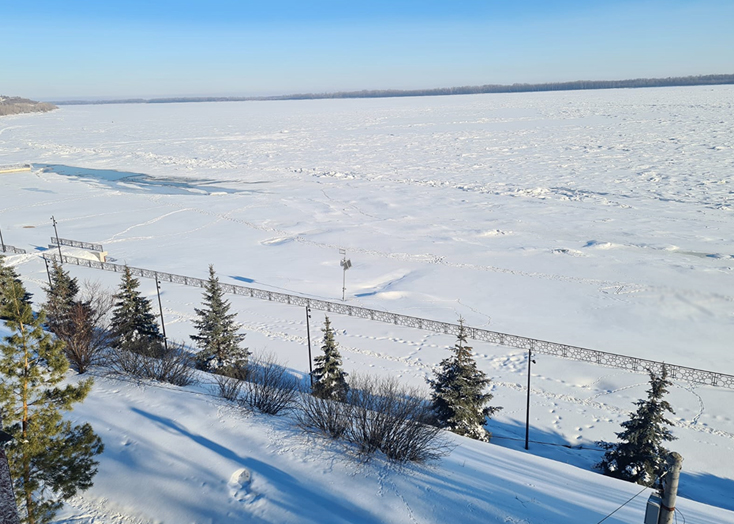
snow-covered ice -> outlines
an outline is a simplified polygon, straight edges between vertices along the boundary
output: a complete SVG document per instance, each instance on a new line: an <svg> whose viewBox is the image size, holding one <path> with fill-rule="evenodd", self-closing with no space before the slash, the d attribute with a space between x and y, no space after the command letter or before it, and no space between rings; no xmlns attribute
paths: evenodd
<svg viewBox="0 0 734 524"><path fill-rule="evenodd" d="M57 217L60 237L102 243L113 259L136 266L204 278L211 262L223 281L335 300L341 299L340 247L354 263L346 276L348 303L451 322L461 316L472 326L734 374L734 250L732 86L707 87L390 99L89 106L65 107L52 113L0 119L0 164L32 162L33 172L0 175L0 222L5 242L28 250L30 255L9 257L39 299L46 276L40 255L53 233L49 216ZM593 492L613 491L622 502L636 490L587 471L600 457L592 442L611 439L647 385L647 376L538 355L532 378L531 439L575 448L536 444L520 457L521 442L496 438L490 446L464 442L445 460L428 468L410 468L407 476L378 464L356 466L327 447L307 445L285 422L240 414L198 391L174 395L168 387L123 385L100 378L92 397L73 414L93 421L108 447L94 488L73 507L106 508L108 522L116 511L131 523L138 507L140 522L227 522L227 512L265 521L316 521L306 501L295 514L281 498L289 489L337 506L332 521L381 521L447 522L459 511L466 521L569 522L560 517L544 521L553 502L568 498L554 480L518 476L537 467L589 488L589 494L575 497L576 508L596 508ZM681 496L734 510L734 391L676 383L668 398L676 410L673 448L684 456ZM334 316L347 370L395 375L418 386L454 341L449 336ZM250 348L273 350L301 374L308 369L304 311L283 305L232 297ZM488 426L497 437L524 437L526 353L476 342L478 363L494 380L495 403L505 408ZM201 290L163 284L166 329L173 338L187 339ZM517 487L526 511L490 486L505 462L513 464L513 479L553 494L549 500ZM72 267L73 275L117 285L117 275ZM461 466L467 463L486 485L471 494ZM204 500L222 505L226 493L247 504L216 512ZM731 513L700 509L713 522L734 521ZM336 465L328 474L309 466L323 455ZM322 316L314 312L312 337L317 339ZM161 489L142 489L132 472ZM189 417L187 394L199 398ZM154 283L143 280L143 289L153 297ZM103 406L119 406L117 419ZM620 514L618 522L640 521ZM251 449L237 442L257 440Z"/></svg>

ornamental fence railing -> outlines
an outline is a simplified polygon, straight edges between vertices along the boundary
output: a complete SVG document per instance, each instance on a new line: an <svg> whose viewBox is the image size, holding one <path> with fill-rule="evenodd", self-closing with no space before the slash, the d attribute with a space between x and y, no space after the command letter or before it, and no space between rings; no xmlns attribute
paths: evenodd
<svg viewBox="0 0 734 524"><path fill-rule="evenodd" d="M55 247L58 245L79 248L88 250L101 252L104 251L103 246L100 244L91 243L80 241L65 239L61 238L51 237L51 246Z"/></svg>
<svg viewBox="0 0 734 524"><path fill-rule="evenodd" d="M466 336L471 339L558 357L641 373L654 372L659 374L665 366L669 378L693 383L734 389L734 375L721 373L574 346L472 327L464 326ZM460 325L334 302L220 282L222 290L226 293L297 306L306 307L316 310L345 315L440 333L456 335ZM208 280L127 266L132 275L145 278L203 288ZM63 262L90 268L122 273L126 266L108 262L102 262L63 255ZM58 255L43 255L50 261L58 260Z"/></svg>
<svg viewBox="0 0 734 524"><path fill-rule="evenodd" d="M13 245L3 244L1 248L0 249L0 254L26 254L26 250L12 246Z"/></svg>

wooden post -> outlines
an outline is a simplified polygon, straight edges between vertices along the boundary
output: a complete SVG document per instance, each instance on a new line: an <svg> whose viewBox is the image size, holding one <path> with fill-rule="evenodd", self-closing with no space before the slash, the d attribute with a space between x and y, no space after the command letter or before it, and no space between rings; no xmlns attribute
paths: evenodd
<svg viewBox="0 0 734 524"><path fill-rule="evenodd" d="M668 471L663 483L664 487L664 491L661 506L661 511L658 524L672 524L674 519L675 506L679 481L680 471L681 471L683 458L680 454L674 452L669 455L667 460L668 466Z"/></svg>

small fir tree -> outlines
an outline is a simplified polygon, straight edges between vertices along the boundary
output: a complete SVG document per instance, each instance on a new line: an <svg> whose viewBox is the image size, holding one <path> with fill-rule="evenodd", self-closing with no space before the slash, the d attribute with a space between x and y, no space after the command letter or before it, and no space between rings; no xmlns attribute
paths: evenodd
<svg viewBox="0 0 734 524"><path fill-rule="evenodd" d="M45 314L34 315L22 285L15 280L2 285L6 300L1 311L11 332L0 346L0 410L4 416L5 430L15 438L7 449L7 454L17 502L24 523L39 524L49 522L62 505L62 501L91 486L98 464L93 458L103 450L102 443L89 424L74 425L63 419L63 413L72 409L72 405L83 400L91 389L92 380L81 381L78 385L59 386L70 366L63 352L63 343L43 331Z"/></svg>
<svg viewBox="0 0 734 524"><path fill-rule="evenodd" d="M198 330L198 334L190 337L201 350L197 355L197 367L204 370L221 374L241 377L246 371L250 352L245 348L241 348L240 344L246 336L237 332L241 325L236 323L236 313L229 313L231 305L226 299L212 265L209 265L209 278L204 291L202 309L194 309L198 317L194 322L194 326Z"/></svg>
<svg viewBox="0 0 734 524"><path fill-rule="evenodd" d="M660 487L660 479L666 469L666 459L670 452L661 444L675 439L668 427L673 423L666 418L666 412L675 414L668 402L662 399L671 383L667 378L667 371L664 365L660 376L650 371L650 388L647 392L647 399L640 399L634 404L638 406L636 412L630 414L630 419L620 424L625 430L616 434L620 442L615 443L601 442L599 444L607 450L601 462L595 465L603 474L647 486Z"/></svg>
<svg viewBox="0 0 734 524"><path fill-rule="evenodd" d="M10 289L9 285L13 282L21 283L19 277L14 268L6 265L4 256L0 254L0 320L5 320L4 313L2 313L3 307L7 304L6 289ZM26 291L23 298L23 302L30 302L32 295Z"/></svg>
<svg viewBox="0 0 734 524"><path fill-rule="evenodd" d="M110 329L113 348L126 350L154 355L159 352L162 342L162 337L154 315L151 311L151 305L149 300L141 295L139 291L139 281L133 277L129 268L125 266L119 290L116 296L116 300L110 324Z"/></svg>
<svg viewBox="0 0 734 524"><path fill-rule="evenodd" d="M463 319L460 319L457 340L451 356L443 360L438 368L434 372L434 378L427 380L433 392L431 397L438 424L455 433L475 439L488 442L491 436L484 426L487 417L500 410L502 408L486 406L494 396L485 391L490 382L485 373L478 369L472 354L472 348L466 345L467 338Z"/></svg>
<svg viewBox="0 0 734 524"><path fill-rule="evenodd" d="M342 358L338 350L337 344L334 337L334 331L330 323L328 316L326 316L324 326L321 331L324 333L322 347L323 355L317 356L314 360L316 365L313 371L313 386L312 391L313 395L321 398L342 401L346 400L348 391L348 385L346 381L347 373L342 370Z"/></svg>
<svg viewBox="0 0 734 524"><path fill-rule="evenodd" d="M77 279L71 277L69 273L56 261L54 260L50 277L51 282L49 286L44 288L47 298L47 300L43 307L47 320L46 325L51 332L63 339L63 335L71 331L71 312L74 307L79 290Z"/></svg>

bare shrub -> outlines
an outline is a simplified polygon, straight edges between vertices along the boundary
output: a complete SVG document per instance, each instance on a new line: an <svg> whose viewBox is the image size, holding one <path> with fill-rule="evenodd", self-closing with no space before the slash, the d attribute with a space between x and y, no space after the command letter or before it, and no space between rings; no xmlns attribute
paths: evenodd
<svg viewBox="0 0 734 524"><path fill-rule="evenodd" d="M300 381L294 376L278 361L276 356L271 353L255 355L250 361L247 380L244 384L244 393L242 397L242 403L251 408L263 413L276 415L293 407L298 396Z"/></svg>
<svg viewBox="0 0 734 524"><path fill-rule="evenodd" d="M152 342L140 339L132 348L130 344L126 349L112 349L108 358L108 365L115 372L143 379L150 379L180 386L185 386L195 382L192 356L182 343L169 341L167 348L156 341Z"/></svg>
<svg viewBox="0 0 734 524"><path fill-rule="evenodd" d="M434 425L434 416L429 401L421 397L420 392L415 388L402 387L394 378L377 378L366 376L356 376L351 380L348 401L350 408L349 424L344 435L347 440L356 445L361 453L370 454L379 450L392 460L399 462L423 462L437 458L449 452L450 447L441 429Z"/></svg>
<svg viewBox="0 0 734 524"><path fill-rule="evenodd" d="M243 381L235 378L224 375L214 375L216 386L215 391L220 397L232 402L237 402L240 398L243 387Z"/></svg>
<svg viewBox="0 0 734 524"><path fill-rule="evenodd" d="M300 427L307 430L314 430L322 434L331 438L341 438L346 431L349 424L349 419L351 415L351 406L341 402L333 400L321 398L308 394L304 394L299 405L299 409L296 414L296 419Z"/></svg>
<svg viewBox="0 0 734 524"><path fill-rule="evenodd" d="M250 366L246 363L242 363L238 363L211 369L210 372L216 375L223 376L242 381L248 380L250 375ZM198 361L197 363L196 362L198 368Z"/></svg>
<svg viewBox="0 0 734 524"><path fill-rule="evenodd" d="M113 295L98 282L84 281L81 293L81 299L72 303L65 316L64 322L59 322L56 327L57 335L65 344L65 353L71 364L80 373L84 373L93 365L100 363L104 349L108 346L110 341L109 326L109 314L114 302Z"/></svg>

